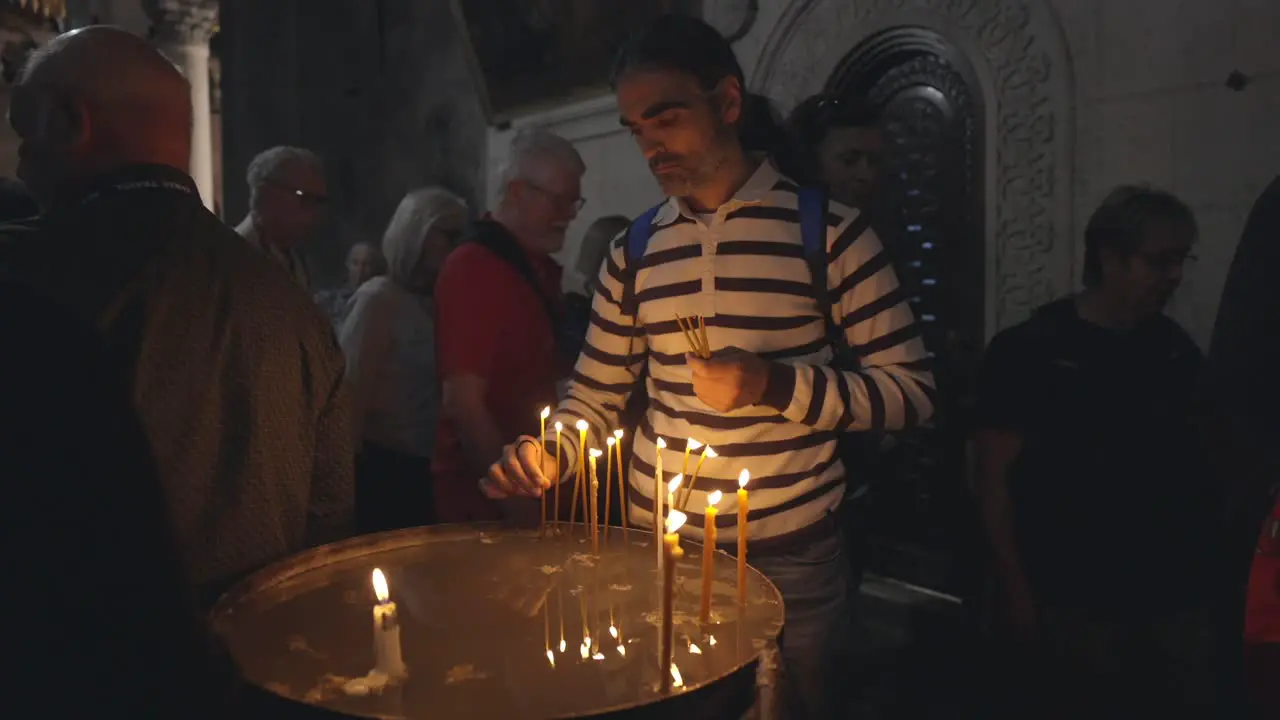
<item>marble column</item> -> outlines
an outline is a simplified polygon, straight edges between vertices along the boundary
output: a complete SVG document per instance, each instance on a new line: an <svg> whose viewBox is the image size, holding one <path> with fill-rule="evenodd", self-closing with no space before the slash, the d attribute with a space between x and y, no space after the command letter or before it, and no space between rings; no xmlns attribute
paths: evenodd
<svg viewBox="0 0 1280 720"><path fill-rule="evenodd" d="M209 41L218 26L218 0L142 0L142 4L153 25L153 40L162 52L181 68L190 85L193 116L190 173L199 189L205 205L213 210L215 197L209 59Z"/></svg>

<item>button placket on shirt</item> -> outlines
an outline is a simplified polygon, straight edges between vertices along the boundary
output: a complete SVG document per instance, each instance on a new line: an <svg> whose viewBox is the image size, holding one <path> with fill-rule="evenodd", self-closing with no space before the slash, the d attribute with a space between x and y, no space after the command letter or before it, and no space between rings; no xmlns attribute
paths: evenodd
<svg viewBox="0 0 1280 720"><path fill-rule="evenodd" d="M718 243L723 233L724 218L728 211L726 206L722 206L711 219L710 225L705 228L701 236L702 248L702 281L700 299L701 314L705 317L709 318L717 314L716 291L715 285L716 275L716 254Z"/></svg>

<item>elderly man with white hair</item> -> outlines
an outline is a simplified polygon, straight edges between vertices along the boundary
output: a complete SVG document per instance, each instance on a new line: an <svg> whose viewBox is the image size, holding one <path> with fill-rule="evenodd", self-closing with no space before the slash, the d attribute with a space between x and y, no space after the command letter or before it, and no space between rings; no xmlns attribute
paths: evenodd
<svg viewBox="0 0 1280 720"><path fill-rule="evenodd" d="M388 273L365 281L354 294L338 337L347 360L347 375L356 396L356 423L362 442L356 465L356 521L363 533L427 524L431 518L430 463L440 408L440 397L435 358L435 325L430 301L439 271L465 229L468 209L461 199L445 189L432 187L412 191L403 198L383 235L382 250Z"/></svg>
<svg viewBox="0 0 1280 720"><path fill-rule="evenodd" d="M310 272L301 248L312 240L320 228L328 200L323 162L315 153L298 147L278 146L264 151L252 160L246 173L250 194L250 211L235 230L253 247L280 265L304 289L311 289Z"/></svg>
<svg viewBox="0 0 1280 720"><path fill-rule="evenodd" d="M505 507L484 497L475 483L499 457L508 438L537 431L537 409L555 403L557 382L572 369L572 342L565 343L562 319L561 267L549 256L563 247L567 228L582 207L581 180L586 166L569 141L541 129L527 129L516 133L500 178L498 207L476 224L472 237L446 260L436 291L438 365L443 384L444 406L433 462L437 516L446 523L500 519L522 504L529 500L512 500Z"/></svg>

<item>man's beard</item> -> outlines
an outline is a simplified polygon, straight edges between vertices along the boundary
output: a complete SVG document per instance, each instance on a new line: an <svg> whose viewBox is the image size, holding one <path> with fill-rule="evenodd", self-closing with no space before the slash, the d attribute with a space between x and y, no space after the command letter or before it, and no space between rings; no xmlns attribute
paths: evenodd
<svg viewBox="0 0 1280 720"><path fill-rule="evenodd" d="M728 160L727 135L727 128L723 128L717 134L714 143L704 152L696 156L678 156L670 154L659 154L650 160L650 167L665 195L671 197L688 197L709 184ZM666 163L675 164L675 169L660 174L656 172L657 167Z"/></svg>

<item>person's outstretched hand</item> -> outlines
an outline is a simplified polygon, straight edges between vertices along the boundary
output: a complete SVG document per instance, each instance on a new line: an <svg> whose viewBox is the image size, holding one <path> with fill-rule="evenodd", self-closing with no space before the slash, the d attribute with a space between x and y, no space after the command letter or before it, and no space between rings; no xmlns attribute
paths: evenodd
<svg viewBox="0 0 1280 720"><path fill-rule="evenodd" d="M538 440L529 436L522 436L504 448L502 457L489 467L487 475L479 481L481 491L490 499L504 499L512 497L540 497L544 489L551 486L550 476L555 472L555 460L551 453L539 451Z"/></svg>

